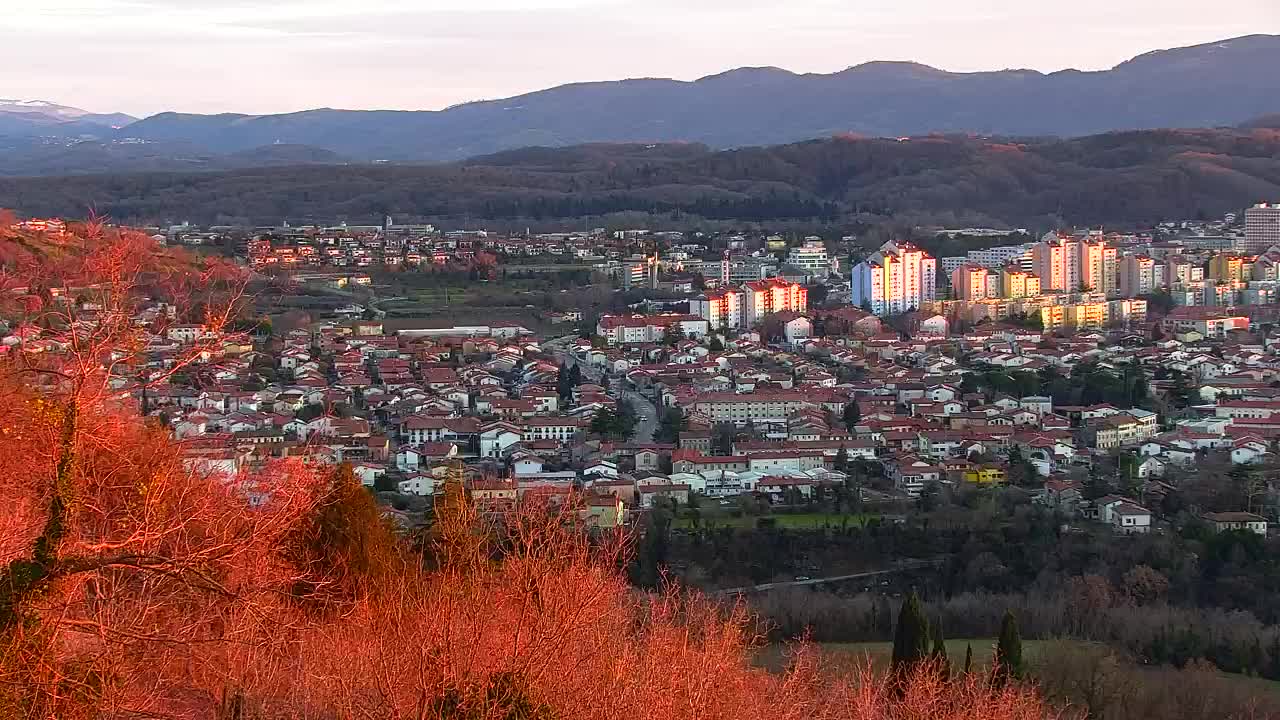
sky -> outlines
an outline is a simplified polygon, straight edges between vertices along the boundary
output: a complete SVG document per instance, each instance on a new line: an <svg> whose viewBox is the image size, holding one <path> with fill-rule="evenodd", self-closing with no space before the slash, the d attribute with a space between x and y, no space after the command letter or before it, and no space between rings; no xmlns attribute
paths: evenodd
<svg viewBox="0 0 1280 720"><path fill-rule="evenodd" d="M776 66L799 72L833 72L870 60L913 60L956 72L1026 67L1047 72L1066 68L1105 69L1143 52L1257 33L1280 34L1280 0L923 0L306 0L0 0L0 98L51 100L97 112L127 112L141 117L163 111L273 113L324 107L364 109L438 109L466 101L499 98L571 82L646 77L693 79L740 66Z"/></svg>

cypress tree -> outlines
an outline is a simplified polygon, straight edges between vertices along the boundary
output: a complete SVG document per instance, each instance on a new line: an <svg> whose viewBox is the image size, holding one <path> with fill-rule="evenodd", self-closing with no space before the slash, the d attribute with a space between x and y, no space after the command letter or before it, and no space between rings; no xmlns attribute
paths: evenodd
<svg viewBox="0 0 1280 720"><path fill-rule="evenodd" d="M898 617L895 633L891 669L894 674L901 676L909 673L922 661L928 657L930 649L930 637L929 624L923 612L918 595L913 591L904 601Z"/></svg>
<svg viewBox="0 0 1280 720"><path fill-rule="evenodd" d="M1020 636L1015 617L1011 611L1007 611L1004 617L994 659L993 683L1001 687L1012 678L1021 677L1023 669L1022 649Z"/></svg>
<svg viewBox="0 0 1280 720"><path fill-rule="evenodd" d="M931 661L936 665L941 676L944 681L950 678L951 668L942 629L940 620L930 625L933 648L931 655Z"/></svg>
<svg viewBox="0 0 1280 720"><path fill-rule="evenodd" d="M844 471L848 468L849 457L847 449L842 444L839 448L834 460L834 469L838 471Z"/></svg>
<svg viewBox="0 0 1280 720"><path fill-rule="evenodd" d="M973 664L973 653L971 644L967 644L963 672L967 676L972 674Z"/></svg>

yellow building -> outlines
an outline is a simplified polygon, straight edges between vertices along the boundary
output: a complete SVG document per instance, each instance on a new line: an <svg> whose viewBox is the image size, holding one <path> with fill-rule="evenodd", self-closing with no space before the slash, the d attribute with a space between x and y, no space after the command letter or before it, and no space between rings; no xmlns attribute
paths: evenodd
<svg viewBox="0 0 1280 720"><path fill-rule="evenodd" d="M1007 267L1001 271L1001 297L1013 299L1038 296L1041 292L1041 279L1033 274L1013 268Z"/></svg>
<svg viewBox="0 0 1280 720"><path fill-rule="evenodd" d="M617 528L625 524L626 514L626 507L621 499L612 495L591 497L579 512L580 517L590 526L605 529Z"/></svg>
<svg viewBox="0 0 1280 720"><path fill-rule="evenodd" d="M1007 480L1007 473L1005 469L994 465L982 465L976 468L965 471L964 476L964 481L987 486L1004 484Z"/></svg>
<svg viewBox="0 0 1280 720"><path fill-rule="evenodd" d="M1041 319L1044 329L1048 331L1060 329L1080 329L1094 327L1101 327L1107 324L1110 316L1108 302L1069 305L1049 306L1041 309Z"/></svg>
<svg viewBox="0 0 1280 720"><path fill-rule="evenodd" d="M1209 278L1226 283L1237 283L1243 281L1244 269L1244 261L1242 257L1228 254L1218 254L1209 262L1208 274Z"/></svg>

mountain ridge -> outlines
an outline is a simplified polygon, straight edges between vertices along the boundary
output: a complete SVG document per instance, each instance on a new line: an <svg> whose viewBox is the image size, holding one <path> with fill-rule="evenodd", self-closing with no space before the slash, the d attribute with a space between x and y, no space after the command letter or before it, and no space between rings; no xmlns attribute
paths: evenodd
<svg viewBox="0 0 1280 720"><path fill-rule="evenodd" d="M97 130L87 134L95 139L179 143L219 156L277 144L313 147L358 162L386 161L408 163L450 162L527 146L571 146L589 143L700 143L716 149L775 145L846 134L880 137L919 136L937 132L1000 136L1080 137L1117 130L1181 127L1232 127L1280 111L1280 75L1269 69L1280 66L1280 36L1252 35L1193 46L1151 51L1099 71L1066 70L1049 73L1023 69L955 72L903 60L870 61L831 73L798 73L770 66L736 68L688 81L659 78L577 82L498 99L478 100L439 110L351 110L323 108L278 114L159 113L116 130ZM50 127L47 123L29 129L28 136L63 133L75 139L86 135L83 124ZM0 113L0 135L15 135L20 119Z"/></svg>

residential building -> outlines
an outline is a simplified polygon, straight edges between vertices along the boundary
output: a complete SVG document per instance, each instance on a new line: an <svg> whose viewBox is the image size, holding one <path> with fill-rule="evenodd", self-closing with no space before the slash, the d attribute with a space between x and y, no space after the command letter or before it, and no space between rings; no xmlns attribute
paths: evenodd
<svg viewBox="0 0 1280 720"><path fill-rule="evenodd" d="M1042 290L1064 292L1075 291L1079 289L1081 282L1079 259L1079 242L1071 236L1051 233L1033 247L1032 252L1034 272L1040 278Z"/></svg>
<svg viewBox="0 0 1280 720"><path fill-rule="evenodd" d="M951 276L951 281L954 299L966 301L982 300L988 297L988 277L991 273L986 268L973 264L965 264L956 269Z"/></svg>
<svg viewBox="0 0 1280 720"><path fill-rule="evenodd" d="M1007 266L1001 270L1000 276L1001 280L1001 288L1000 295L1005 298L1014 299L1029 297L1035 297L1041 294L1041 280L1037 275L1016 268L1012 266Z"/></svg>
<svg viewBox="0 0 1280 720"><path fill-rule="evenodd" d="M1220 283L1241 283L1244 278L1244 257L1223 253L1219 253L1210 260L1208 267L1208 277Z"/></svg>
<svg viewBox="0 0 1280 720"><path fill-rule="evenodd" d="M899 241L891 241L865 261L854 267L851 280L853 305L861 307L868 305L872 313L881 316L906 312L919 309L922 304L936 300L936 282L937 262L933 257L911 244Z"/></svg>
<svg viewBox="0 0 1280 720"><path fill-rule="evenodd" d="M610 345L648 343L661 341L670 328L686 337L695 338L706 336L710 327L706 319L694 315L674 314L664 314L652 316L602 316L598 322L596 333L606 338Z"/></svg>
<svg viewBox="0 0 1280 720"><path fill-rule="evenodd" d="M1109 248L1104 240L1091 238L1077 244L1080 286L1088 290L1107 293L1116 291L1117 280L1116 276L1117 268L1115 248Z"/></svg>
<svg viewBox="0 0 1280 720"><path fill-rule="evenodd" d="M1028 243L1019 245L996 247L969 251L963 261L979 265L994 270L1009 265L1013 265L1019 269L1028 272L1032 272L1032 249L1035 243Z"/></svg>
<svg viewBox="0 0 1280 720"><path fill-rule="evenodd" d="M1119 266L1119 291L1122 296L1131 298L1150 293L1155 290L1155 263L1153 259L1144 255L1128 255L1121 259Z"/></svg>
<svg viewBox="0 0 1280 720"><path fill-rule="evenodd" d="M712 332L730 329L739 329L743 327L743 311L744 297L743 292L735 288L728 288L701 296L690 301L690 313L706 320Z"/></svg>
<svg viewBox="0 0 1280 720"><path fill-rule="evenodd" d="M1170 285L1175 286L1204 281L1204 269L1181 256L1173 256L1166 259L1165 281Z"/></svg>
<svg viewBox="0 0 1280 720"><path fill-rule="evenodd" d="M742 291L744 299L742 317L744 327L752 327L768 314L787 311L802 313L807 309L808 291L803 285L775 278L745 283L742 287Z"/></svg>
<svg viewBox="0 0 1280 720"><path fill-rule="evenodd" d="M1265 537L1267 533L1268 523L1266 519L1253 513L1243 512L1220 512L1203 514L1203 519L1214 527L1215 532L1240 531L1248 531Z"/></svg>
<svg viewBox="0 0 1280 720"><path fill-rule="evenodd" d="M1162 329L1167 333L1182 333L1193 331L1206 338L1222 338L1231 330L1246 330L1250 327L1248 316L1210 307L1194 307L1176 307L1162 321Z"/></svg>
<svg viewBox="0 0 1280 720"><path fill-rule="evenodd" d="M806 238L804 244L790 249L786 259L786 264L801 268L815 274L825 276L832 268L825 245L819 238Z"/></svg>
<svg viewBox="0 0 1280 720"><path fill-rule="evenodd" d="M742 426L751 421L774 420L786 420L793 412L808 407L817 407L823 402L811 392L787 391L774 391L741 394L727 393L708 393L693 399L691 409L704 415L715 422L733 422Z"/></svg>
<svg viewBox="0 0 1280 720"><path fill-rule="evenodd" d="M1245 210L1245 236L1243 250L1252 253L1264 253L1272 247L1280 244L1280 203L1261 203Z"/></svg>
<svg viewBox="0 0 1280 720"><path fill-rule="evenodd" d="M1144 534L1150 532L1152 519L1152 515L1149 510L1133 503L1123 502L1111 509L1112 525L1116 531L1126 534Z"/></svg>

